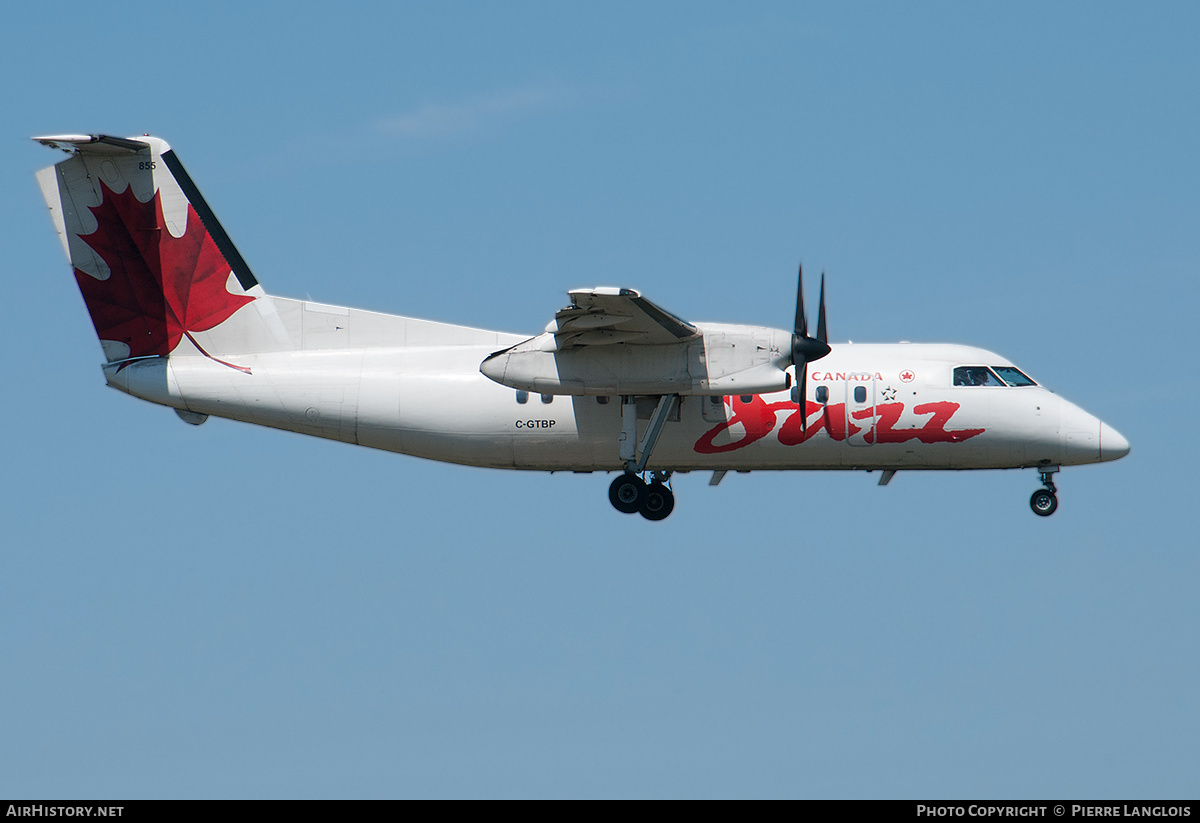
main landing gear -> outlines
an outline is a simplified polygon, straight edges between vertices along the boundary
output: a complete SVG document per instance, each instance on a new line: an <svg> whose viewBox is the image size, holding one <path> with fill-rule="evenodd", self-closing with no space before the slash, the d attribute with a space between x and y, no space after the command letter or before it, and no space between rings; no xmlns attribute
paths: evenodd
<svg viewBox="0 0 1200 823"><path fill-rule="evenodd" d="M636 473L625 472L614 480L609 489L610 502L620 512L630 514L637 512L647 519L653 521L663 520L672 512L674 505L674 496L668 484L670 472L649 472L650 481L648 482Z"/></svg>
<svg viewBox="0 0 1200 823"><path fill-rule="evenodd" d="M1058 467L1050 467L1038 471L1044 488L1034 492L1030 499L1030 506L1034 513L1040 516L1047 517L1056 511L1058 504L1055 485L1051 476L1058 471Z"/></svg>
<svg viewBox="0 0 1200 823"><path fill-rule="evenodd" d="M664 426L679 401L678 395L666 395L658 397L646 431L639 442L637 438L637 420L636 397L624 395L621 399L622 428L618 441L619 455L626 471L610 485L609 495L610 501L618 511L630 514L637 512L647 519L654 521L665 519L674 509L674 496L668 485L670 471L646 471L646 466Z"/></svg>

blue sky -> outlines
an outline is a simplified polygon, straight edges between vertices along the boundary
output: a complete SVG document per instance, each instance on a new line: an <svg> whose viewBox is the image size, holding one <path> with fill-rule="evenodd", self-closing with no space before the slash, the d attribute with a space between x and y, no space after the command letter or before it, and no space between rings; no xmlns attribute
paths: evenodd
<svg viewBox="0 0 1200 823"><path fill-rule="evenodd" d="M0 795L57 797L634 796L941 797L1191 797L1200 771L1197 438L1186 418L1200 400L1191 362L1200 266L1200 61L1195 4L676 4L203 4L61 4L6 8L0 39L8 161L0 165L6 279L5 463L0 489ZM200 428L104 387L99 348L32 177L58 157L27 137L62 132L152 133L169 140L269 292L513 332L540 331L571 287L628 285L685 319L789 326L797 261L827 274L833 340L961 342L993 349L1125 434L1133 452L1118 463L1063 471L1058 513L1042 520L1028 510L1034 472L902 473L885 489L864 473L751 473L710 488L700 473L676 478L677 511L660 525L614 513L604 475L506 473L448 466L213 419Z"/></svg>

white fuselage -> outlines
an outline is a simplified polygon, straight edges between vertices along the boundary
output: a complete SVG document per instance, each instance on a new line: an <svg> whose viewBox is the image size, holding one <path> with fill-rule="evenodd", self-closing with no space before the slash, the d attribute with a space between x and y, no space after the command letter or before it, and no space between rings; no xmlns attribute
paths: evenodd
<svg viewBox="0 0 1200 823"><path fill-rule="evenodd" d="M621 398L532 394L502 386L480 373L480 363L497 350L526 338L488 332L488 343L319 348L229 356L241 370L206 357L157 357L105 366L108 383L135 396L198 414L224 417L441 461L497 468L540 470L620 470ZM904 344L839 344L823 359L809 366L806 428L788 390L762 395L682 396L677 412L667 421L647 468L656 470L865 469L957 469L1055 466L1099 462L1127 452L1125 441L1101 421L1040 386L953 386L954 367L1010 365L1005 359L981 349L952 345ZM643 431L655 400L647 397L638 409Z"/></svg>

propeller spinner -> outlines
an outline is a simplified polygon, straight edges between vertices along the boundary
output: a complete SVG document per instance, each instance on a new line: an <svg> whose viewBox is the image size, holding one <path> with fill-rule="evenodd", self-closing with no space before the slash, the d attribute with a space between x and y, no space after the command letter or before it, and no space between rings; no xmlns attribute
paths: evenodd
<svg viewBox="0 0 1200 823"><path fill-rule="evenodd" d="M802 431L806 432L807 424L806 404L807 372L808 363L821 359L830 353L831 349L827 342L824 272L822 273L816 337L809 337L805 310L802 271L802 265L799 270L797 303L794 329L792 337L792 362L795 367L798 384L797 401L801 409L801 423Z"/></svg>

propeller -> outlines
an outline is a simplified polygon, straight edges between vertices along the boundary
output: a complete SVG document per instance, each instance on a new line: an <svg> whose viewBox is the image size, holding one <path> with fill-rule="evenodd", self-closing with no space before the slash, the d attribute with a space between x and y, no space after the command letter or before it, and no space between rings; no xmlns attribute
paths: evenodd
<svg viewBox="0 0 1200 823"><path fill-rule="evenodd" d="M797 303L794 329L792 337L792 347L791 358L796 371L798 384L798 394L797 401L801 411L801 430L806 433L807 427L806 400L807 368L809 363L821 359L830 353L831 349L827 342L824 274L822 272L816 338L808 336L808 327L804 304L802 265L799 270Z"/></svg>

